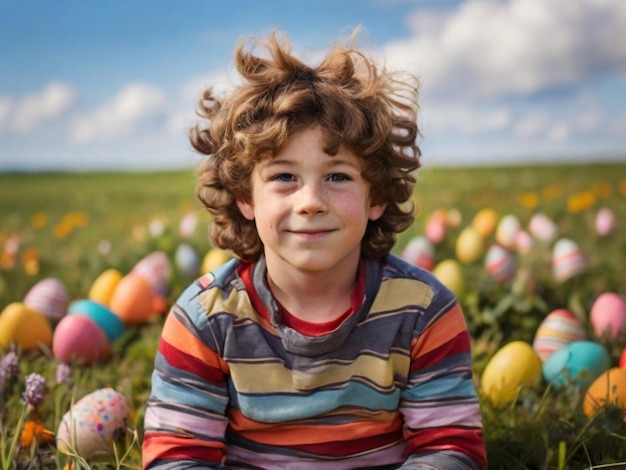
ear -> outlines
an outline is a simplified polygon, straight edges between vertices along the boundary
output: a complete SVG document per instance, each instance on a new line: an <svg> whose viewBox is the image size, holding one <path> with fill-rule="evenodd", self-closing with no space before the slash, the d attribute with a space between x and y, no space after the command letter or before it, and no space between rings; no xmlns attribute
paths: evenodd
<svg viewBox="0 0 626 470"><path fill-rule="evenodd" d="M254 215L254 206L250 203L249 203L242 199L238 199L237 198L236 203L240 211L245 218L249 220L254 220L255 216Z"/></svg>
<svg viewBox="0 0 626 470"><path fill-rule="evenodd" d="M386 208L387 203L383 203L383 204L372 205L370 206L368 218L373 221L374 221L380 218L383 214Z"/></svg>

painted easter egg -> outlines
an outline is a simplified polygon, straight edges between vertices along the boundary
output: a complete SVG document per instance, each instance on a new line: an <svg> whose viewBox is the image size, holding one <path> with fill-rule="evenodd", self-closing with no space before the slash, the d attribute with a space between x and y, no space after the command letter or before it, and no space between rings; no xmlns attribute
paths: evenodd
<svg viewBox="0 0 626 470"><path fill-rule="evenodd" d="M470 226L463 229L459 235L456 242L455 249L457 259L462 263L467 265L478 261L483 255L485 251L485 247L484 240L478 231Z"/></svg>
<svg viewBox="0 0 626 470"><path fill-rule="evenodd" d="M583 412L589 417L604 410L609 406L614 406L624 409L623 416L626 421L626 369L614 367L601 374L589 387L586 392L583 403Z"/></svg>
<svg viewBox="0 0 626 470"><path fill-rule="evenodd" d="M113 293L117 287L123 276L121 272L115 269L108 269L103 272L95 279L90 288L88 294L88 299L106 306L110 305L110 303Z"/></svg>
<svg viewBox="0 0 626 470"><path fill-rule="evenodd" d="M544 379L549 383L558 388L568 385L577 385L583 387L587 387L601 374L610 368L610 356L606 348L596 342L585 340L569 343L549 356L543 364L542 370Z"/></svg>
<svg viewBox="0 0 626 470"><path fill-rule="evenodd" d="M109 307L114 313L120 317L125 324L140 324L149 320L156 312L156 307L155 302L157 298L149 281L140 274L131 272L122 278L114 292Z"/></svg>
<svg viewBox="0 0 626 470"><path fill-rule="evenodd" d="M590 312L590 323L592 324L595 334L599 337L608 337L614 339L626 334L626 299L617 293L611 292L606 292L597 297L593 303Z"/></svg>
<svg viewBox="0 0 626 470"><path fill-rule="evenodd" d="M14 302L6 306L0 314L0 349L8 348L13 342L23 350L32 350L42 345L50 346L52 343L52 328L47 318L38 310L28 306L20 302Z"/></svg>
<svg viewBox="0 0 626 470"><path fill-rule="evenodd" d="M200 260L197 252L193 247L186 243L181 243L177 248L175 254L175 264L179 272L185 277L190 278L198 274L200 266Z"/></svg>
<svg viewBox="0 0 626 470"><path fill-rule="evenodd" d="M446 234L447 228L447 221L445 211L441 210L437 210L432 213L427 222L425 228L424 233L431 243L436 245L442 242Z"/></svg>
<svg viewBox="0 0 626 470"><path fill-rule="evenodd" d="M515 399L522 387L534 387L540 383L542 374L541 361L530 344L523 341L514 341L505 345L497 351L487 364L481 378L481 391L491 402L494 406L499 407L509 404Z"/></svg>
<svg viewBox="0 0 626 470"><path fill-rule="evenodd" d="M405 246L401 253L400 257L405 261L415 266L417 266L430 271L434 268L435 262L435 256L434 247L427 237L419 235L412 238Z"/></svg>
<svg viewBox="0 0 626 470"><path fill-rule="evenodd" d="M109 342L111 343L117 340L124 332L125 326L120 317L112 312L110 309L103 305L87 299L74 301L68 308L68 314L73 314L78 313L83 314L92 319L105 333Z"/></svg>
<svg viewBox="0 0 626 470"><path fill-rule="evenodd" d="M112 454L114 449L113 445L116 434L120 432L126 432L127 422L130 418L131 408L128 399L122 394L111 388L101 388L85 396L75 403L64 415L59 425L56 436L57 447L60 452L68 454L75 450L83 459L88 459L99 453Z"/></svg>
<svg viewBox="0 0 626 470"><path fill-rule="evenodd" d="M521 225L518 218L513 215L507 215L501 219L497 226L495 237L496 241L502 246L509 249L514 249L518 233L521 229Z"/></svg>
<svg viewBox="0 0 626 470"><path fill-rule="evenodd" d="M213 248L208 251L204 257L201 266L201 272L206 273L211 272L220 266L226 263L233 256L227 251L216 248Z"/></svg>
<svg viewBox="0 0 626 470"><path fill-rule="evenodd" d="M461 266L455 259L445 259L436 265L432 272L440 281L458 297L459 297L465 292L465 281L463 271Z"/></svg>
<svg viewBox="0 0 626 470"><path fill-rule="evenodd" d="M494 209L489 208L485 208L478 211L472 220L471 225L485 240L494 233L498 222L498 218L497 214Z"/></svg>
<svg viewBox="0 0 626 470"><path fill-rule="evenodd" d="M162 251L154 251L137 262L130 273L136 273L141 275L148 280L154 291L157 295L166 296L169 292L169 285L171 274L171 265L170 260L166 253Z"/></svg>
<svg viewBox="0 0 626 470"><path fill-rule="evenodd" d="M533 344L533 348L541 359L543 363L555 352L571 342L584 340L586 336L584 325L573 313L565 309L557 309L548 314L541 323L536 332Z"/></svg>
<svg viewBox="0 0 626 470"><path fill-rule="evenodd" d="M603 237L610 235L613 231L615 227L615 214L610 208L604 207L597 212L594 222L594 226L597 234Z"/></svg>
<svg viewBox="0 0 626 470"><path fill-rule="evenodd" d="M490 277L500 283L505 283L511 280L515 276L517 268L516 260L508 250L499 245L495 244L490 246L485 257L485 268Z"/></svg>
<svg viewBox="0 0 626 470"><path fill-rule="evenodd" d="M70 295L65 285L57 278L50 277L43 279L32 286L25 296L23 302L27 306L31 307L42 313L50 321L55 322L61 319L66 313L67 308L70 302Z"/></svg>
<svg viewBox="0 0 626 470"><path fill-rule="evenodd" d="M184 215L180 221L179 226L179 231L180 235L184 238L188 238L192 235L196 228L197 224L197 217L196 213L192 212L188 212L188 213Z"/></svg>
<svg viewBox="0 0 626 470"><path fill-rule="evenodd" d="M552 259L552 269L554 278L561 283L577 275L586 271L588 266L587 260L576 242L566 238L560 238L555 244L553 248Z"/></svg>
<svg viewBox="0 0 626 470"><path fill-rule="evenodd" d="M558 228L555 222L543 213L536 213L531 218L529 222L529 232L536 238L545 242L551 242L555 240L558 234Z"/></svg>
<svg viewBox="0 0 626 470"><path fill-rule="evenodd" d="M514 247L518 252L522 253L526 253L534 246L533 240L529 233L524 230L520 230L517 235L515 240Z"/></svg>
<svg viewBox="0 0 626 470"><path fill-rule="evenodd" d="M64 317L55 328L52 346L53 355L61 362L66 363L76 362L80 364L89 365L104 361L110 356L110 344L107 336L103 329L98 326L93 319L82 313L74 313Z"/></svg>

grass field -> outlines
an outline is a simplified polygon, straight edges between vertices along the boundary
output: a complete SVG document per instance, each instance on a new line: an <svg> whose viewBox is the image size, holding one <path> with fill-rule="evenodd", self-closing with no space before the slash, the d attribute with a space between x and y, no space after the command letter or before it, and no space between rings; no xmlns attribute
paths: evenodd
<svg viewBox="0 0 626 470"><path fill-rule="evenodd" d="M514 214L525 228L534 214L544 212L557 224L559 236L576 241L590 264L586 272L563 282L554 281L549 267L550 246L538 244L519 263L531 276L525 283L495 284L488 279L482 261L462 266L467 288L459 295L474 341L475 373L477 384L489 359L501 346L515 339L531 343L541 321L552 309L567 308L586 321L593 300L602 292L626 293L626 164L599 164L590 165L449 169L424 169L419 175L415 196L417 216L415 224L400 236L394 250L398 255L410 239L423 233L431 216L438 211L446 213L449 223L444 239L435 246L435 261L455 258L455 241L481 209L491 208L501 217ZM0 174L0 249L0 310L12 302L21 302L31 287L40 280L52 276L62 281L73 299L84 299L97 276L110 267L126 274L141 258L157 250L164 251L174 263L176 249L185 242L201 257L212 248L206 234L210 221L194 198L194 171L163 173L35 174ZM130 326L115 344L109 361L96 367L72 367L72 386L54 381L56 364L49 350L37 350L20 354L19 380L4 387L4 413L0 412L0 454L4 468L62 468L69 459L47 444L22 449L13 440L18 437L24 411L19 399L24 377L35 371L49 380L48 394L34 416L54 433L63 414L74 400L98 388L113 387L130 398L134 409L131 430L120 443L117 457L101 456L86 462L74 458L74 464L100 468L139 468L144 403L149 392L150 371L163 318L157 318L142 325ZM626 427L622 413L607 412L590 419L580 411L581 390L568 389L558 393L542 385L505 408L496 408L484 400L483 412L490 468L566 469L626 467ZM595 215L604 206L615 213L616 227L610 236L599 236L594 229ZM191 278L173 268L168 299L172 303ZM190 235L180 233L180 222L190 213L197 216L197 226ZM605 343L616 365L626 340L622 338ZM26 467L36 461L42 466Z"/></svg>

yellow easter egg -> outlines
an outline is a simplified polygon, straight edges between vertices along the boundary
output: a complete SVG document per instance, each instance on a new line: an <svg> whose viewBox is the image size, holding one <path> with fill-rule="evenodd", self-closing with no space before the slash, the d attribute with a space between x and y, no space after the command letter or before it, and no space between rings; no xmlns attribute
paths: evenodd
<svg viewBox="0 0 626 470"><path fill-rule="evenodd" d="M615 367L608 370L595 379L587 390L583 403L583 412L589 417L604 410L607 406L612 405L624 409L623 416L626 422L626 369Z"/></svg>
<svg viewBox="0 0 626 470"><path fill-rule="evenodd" d="M0 315L0 349L8 347L11 343L15 343L24 350L31 350L36 348L41 344L51 346L53 333L51 325L45 316L39 311L33 308L27 306L19 302L15 302L6 306Z"/></svg>
<svg viewBox="0 0 626 470"><path fill-rule="evenodd" d="M514 400L522 387L528 386L532 387L540 382L542 375L542 361L533 349L531 345L523 341L514 341L507 344L497 351L487 364L481 378L481 393L488 398L495 407L505 406Z"/></svg>
<svg viewBox="0 0 626 470"><path fill-rule="evenodd" d="M464 293L465 289L465 281L461 265L455 259L445 259L436 265L432 272L436 277L458 297Z"/></svg>
<svg viewBox="0 0 626 470"><path fill-rule="evenodd" d="M462 230L457 239L455 249L457 259L464 264L471 264L479 260L483 256L485 249L485 245L484 240L479 232L472 227L467 227Z"/></svg>
<svg viewBox="0 0 626 470"><path fill-rule="evenodd" d="M471 226L485 239L492 235L497 225L498 219L497 213L493 209L489 208L484 208L477 213L474 217L472 221Z"/></svg>
<svg viewBox="0 0 626 470"><path fill-rule="evenodd" d="M115 269L108 269L99 275L93 283L88 294L88 299L106 306L109 306L114 291L123 277L123 274L119 271Z"/></svg>
<svg viewBox="0 0 626 470"><path fill-rule="evenodd" d="M227 251L216 248L213 248L207 252L202 262L201 267L201 272L204 274L212 271L218 267L225 263L231 258L231 254Z"/></svg>

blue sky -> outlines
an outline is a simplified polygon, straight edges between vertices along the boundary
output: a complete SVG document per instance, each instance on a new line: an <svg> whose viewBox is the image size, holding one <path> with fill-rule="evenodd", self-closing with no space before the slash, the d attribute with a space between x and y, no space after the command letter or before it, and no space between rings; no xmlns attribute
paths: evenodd
<svg viewBox="0 0 626 470"><path fill-rule="evenodd" d="M290 36L295 51L312 61L337 40L361 26L361 44L394 68L410 70L421 78L421 144L425 166L509 164L523 162L626 161L626 4L625 0L321 0L179 0L88 1L82 0L0 0L0 171L91 170L153 170L191 167L199 161L186 140L186 130L195 122L194 105L205 85L225 86L232 80L232 52L237 42L248 36L263 36L275 28Z"/></svg>

